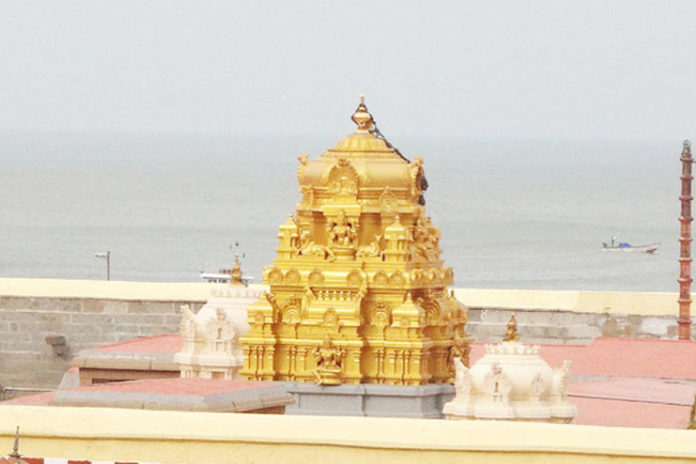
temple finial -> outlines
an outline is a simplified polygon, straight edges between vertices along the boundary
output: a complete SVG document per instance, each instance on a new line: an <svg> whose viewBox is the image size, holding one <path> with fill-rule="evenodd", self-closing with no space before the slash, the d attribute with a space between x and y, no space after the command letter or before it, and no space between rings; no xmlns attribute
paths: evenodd
<svg viewBox="0 0 696 464"><path fill-rule="evenodd" d="M517 342L520 340L519 335L517 329L517 323L516 318L514 312L511 316L509 321L507 325L507 330L505 336L503 340L505 342Z"/></svg>
<svg viewBox="0 0 696 464"><path fill-rule="evenodd" d="M239 255L239 242L235 240L235 258L234 265L230 273L230 285L235 285L244 284L243 275L240 262Z"/></svg>
<svg viewBox="0 0 696 464"><path fill-rule="evenodd" d="M19 426L17 426L16 429L15 439L14 441L13 452L10 456L16 457L20 457L19 452L18 454L19 436Z"/></svg>
<svg viewBox="0 0 696 464"><path fill-rule="evenodd" d="M17 426L16 429L14 444L12 453L9 453L7 461L13 464L27 464L27 462L21 458L21 456L18 451L19 443L19 426Z"/></svg>
<svg viewBox="0 0 696 464"><path fill-rule="evenodd" d="M361 93L360 98L360 102L357 108L353 114L351 118L353 122L355 122L358 127L357 130L358 133L369 133L373 129L373 125L374 121L365 104L365 95Z"/></svg>

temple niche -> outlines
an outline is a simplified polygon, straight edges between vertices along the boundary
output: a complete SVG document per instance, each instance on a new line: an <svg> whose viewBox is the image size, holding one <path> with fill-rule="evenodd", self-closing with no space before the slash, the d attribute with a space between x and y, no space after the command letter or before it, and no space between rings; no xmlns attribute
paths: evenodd
<svg viewBox="0 0 696 464"><path fill-rule="evenodd" d="M263 281L271 290L248 308L249 331L241 338L245 362L240 374L250 380L282 380L330 385L367 383L399 385L419 385L448 382L454 378L456 357L468 366L467 309L446 289L453 284L453 268L444 267L439 246L440 233L426 213L423 195L427 186L421 157L408 161L381 137L362 99L352 118L358 129L315 160L301 154L297 175L302 198L295 211L279 228L278 259L264 269Z"/></svg>

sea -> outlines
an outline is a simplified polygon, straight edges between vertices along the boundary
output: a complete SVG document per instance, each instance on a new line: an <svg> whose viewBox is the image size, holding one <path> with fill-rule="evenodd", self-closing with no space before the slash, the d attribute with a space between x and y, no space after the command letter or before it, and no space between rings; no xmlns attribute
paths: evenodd
<svg viewBox="0 0 696 464"><path fill-rule="evenodd" d="M273 261L277 244L277 227L292 213L299 198L296 175L297 155L307 152L312 159L337 142L337 136L254 136L183 134L0 133L0 277L105 279L105 261L94 254L111 251L111 279L138 281L199 281L201 272L232 266L235 242L239 242L244 272L259 282L263 267ZM456 286L471 288L562 289L633 291L677 291L678 284L680 164L681 140L554 140L399 137L389 140L407 157L422 155L429 186L425 196L428 213L442 232L441 247L446 265L454 267ZM656 254L602 252L602 244L612 238L638 245L659 242L659 250Z"/></svg>

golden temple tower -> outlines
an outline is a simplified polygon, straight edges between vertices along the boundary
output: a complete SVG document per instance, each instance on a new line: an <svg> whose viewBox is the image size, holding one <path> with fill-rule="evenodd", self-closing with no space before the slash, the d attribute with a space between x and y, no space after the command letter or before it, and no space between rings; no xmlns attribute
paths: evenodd
<svg viewBox="0 0 696 464"><path fill-rule="evenodd" d="M446 290L453 282L453 269L444 267L439 246L440 233L425 212L423 194L426 187L422 157L409 162L380 135L362 99L352 118L358 129L315 160L300 154L297 174L302 198L296 209L280 227L277 259L264 269L263 281L271 290L248 308L249 331L241 339L246 360L241 375L252 380L285 380L326 385L368 383L419 385L450 381L454 372L453 357L459 357L468 365L467 309Z"/></svg>

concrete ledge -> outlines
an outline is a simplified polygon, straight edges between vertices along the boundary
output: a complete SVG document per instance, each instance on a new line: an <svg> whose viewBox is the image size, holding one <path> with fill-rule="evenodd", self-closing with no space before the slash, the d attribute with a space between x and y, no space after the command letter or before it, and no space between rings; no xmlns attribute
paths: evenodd
<svg viewBox="0 0 696 464"><path fill-rule="evenodd" d="M170 379L154 379L76 388L55 391L54 395L49 404L55 406L103 407L162 410L225 412L236 412L257 411L275 408L282 408L293 403L294 399L283 386L270 383L200 379L191 379L174 378Z"/></svg>
<svg viewBox="0 0 696 464"><path fill-rule="evenodd" d="M629 314L647 316L671 315L676 317L678 310L677 301L679 295L675 292L621 292L599 291L555 290L484 289L465 289L459 288L454 290L456 297L463 303L471 308L512 309L523 311L528 310L557 310L581 313L616 314Z"/></svg>
<svg viewBox="0 0 696 464"><path fill-rule="evenodd" d="M455 295L466 305L471 307L528 310L544 309L590 313L649 315L677 315L677 292L619 292L597 291L556 290L490 289L472 289L458 288ZM228 284L221 284L198 282L137 282L90 280L0 278L0 296L42 298L85 298L117 300L204 302L209 298L214 288L226 288ZM262 289L262 285L254 284L250 287Z"/></svg>
<svg viewBox="0 0 696 464"><path fill-rule="evenodd" d="M692 431L678 430L638 429L497 421L469 421L268 415L129 410L94 408L3 406L0 427L0 445L11 450L15 425L21 425L20 452L26 456L43 456L116 461L144 461L166 463L191 462L215 464L280 461L291 464L313 462L411 463L434 462L444 463L481 462L513 463L532 462L592 463L645 462L646 457L652 462L696 462L696 442Z"/></svg>
<svg viewBox="0 0 696 464"><path fill-rule="evenodd" d="M61 298L83 298L156 301L206 301L210 296L212 289L226 286L226 284L220 284L200 282L138 282L94 280L40 279L0 278L0 296L40 297Z"/></svg>

